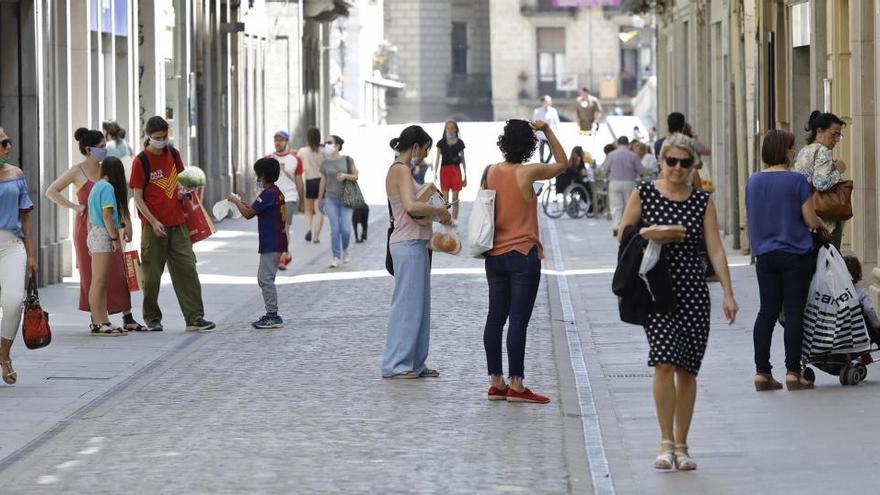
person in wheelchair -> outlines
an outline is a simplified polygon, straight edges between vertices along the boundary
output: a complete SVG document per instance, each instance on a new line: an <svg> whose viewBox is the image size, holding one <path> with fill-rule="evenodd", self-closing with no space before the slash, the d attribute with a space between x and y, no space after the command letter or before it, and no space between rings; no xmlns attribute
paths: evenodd
<svg viewBox="0 0 880 495"><path fill-rule="evenodd" d="M584 186L590 199L591 206L589 211L592 211L592 205L593 199L591 170L588 168L588 164L592 164L592 158L589 154L585 153L581 146L577 146L572 149L569 160L567 169L561 174L556 179L555 187L557 192L562 193L572 184L578 183Z"/></svg>

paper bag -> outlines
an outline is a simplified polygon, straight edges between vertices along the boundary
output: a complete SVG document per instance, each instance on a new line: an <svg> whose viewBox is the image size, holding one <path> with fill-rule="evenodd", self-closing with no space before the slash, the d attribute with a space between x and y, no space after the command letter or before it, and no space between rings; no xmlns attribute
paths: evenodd
<svg viewBox="0 0 880 495"><path fill-rule="evenodd" d="M416 192L416 201L426 203L431 206L435 207L447 205L445 199L442 193L438 190L434 184L430 183L426 183ZM419 217L413 216L413 218L419 225L426 226L430 226L435 219L431 217Z"/></svg>
<svg viewBox="0 0 880 495"><path fill-rule="evenodd" d="M140 291L143 286L143 274L139 257L137 250L128 250L123 253L125 272L128 288L130 292Z"/></svg>
<svg viewBox="0 0 880 495"><path fill-rule="evenodd" d="M190 236L191 242L194 244L209 237L217 231L197 194L188 192L183 196L182 203L186 223Z"/></svg>

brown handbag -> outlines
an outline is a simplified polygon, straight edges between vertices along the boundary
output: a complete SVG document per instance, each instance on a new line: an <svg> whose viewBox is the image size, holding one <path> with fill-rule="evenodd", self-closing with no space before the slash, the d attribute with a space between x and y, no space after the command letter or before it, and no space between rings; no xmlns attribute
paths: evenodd
<svg viewBox="0 0 880 495"><path fill-rule="evenodd" d="M837 222L849 220L853 217L852 202L852 195L854 184L851 180L839 182L826 191L819 191L812 185L812 199L814 208L818 217L824 220ZM815 175L815 161L819 152L818 148L813 158L814 173Z"/></svg>
<svg viewBox="0 0 880 495"><path fill-rule="evenodd" d="M27 348L32 349L36 349L47 346L51 341L51 332L49 324L49 314L42 309L39 299L36 280L34 276L30 276L27 288L27 295L25 303L22 331L23 339Z"/></svg>

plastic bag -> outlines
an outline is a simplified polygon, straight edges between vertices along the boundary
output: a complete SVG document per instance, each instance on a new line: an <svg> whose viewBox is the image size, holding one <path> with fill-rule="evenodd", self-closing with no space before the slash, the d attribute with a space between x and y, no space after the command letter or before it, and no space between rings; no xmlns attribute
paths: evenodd
<svg viewBox="0 0 880 495"><path fill-rule="evenodd" d="M460 254L461 249L461 244L457 230L456 225L450 225L436 224L430 240L430 250L438 252L442 252L454 255Z"/></svg>
<svg viewBox="0 0 880 495"><path fill-rule="evenodd" d="M870 342L857 294L846 266L840 254L835 247L830 245L819 249L816 270L810 285L807 302L804 313L802 351L805 356L827 354L859 353L869 350Z"/></svg>

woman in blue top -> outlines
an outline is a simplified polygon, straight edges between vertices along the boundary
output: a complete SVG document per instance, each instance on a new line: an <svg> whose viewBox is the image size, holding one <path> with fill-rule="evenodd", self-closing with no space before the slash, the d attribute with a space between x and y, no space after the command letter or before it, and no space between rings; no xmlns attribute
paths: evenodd
<svg viewBox="0 0 880 495"><path fill-rule="evenodd" d="M91 272L92 277L89 293L89 304L92 317L91 333L96 336L115 336L128 335L125 331L109 322L107 303L108 278L117 252L121 247L120 239L125 242L131 242L131 235L125 227L130 221L127 205L128 200L124 166L117 157L106 157L101 164L101 179L93 187L88 198L88 208L89 230L87 241L92 263Z"/></svg>
<svg viewBox="0 0 880 495"><path fill-rule="evenodd" d="M30 213L34 206L28 194L28 188L22 170L8 163L11 153L12 141L0 127L0 305L3 314L0 326L0 372L5 383L14 384L17 380L17 374L13 369L10 357L10 350L20 324L25 294L25 280L26 272L33 276L39 270L34 247L30 221Z"/></svg>
<svg viewBox="0 0 880 495"><path fill-rule="evenodd" d="M755 386L757 391L782 389L782 385L771 375L770 350L773 328L782 309L785 316L784 342L785 346L786 384L789 390L812 388L813 383L801 377L801 348L803 315L814 264L812 253L813 242L810 229L822 228L822 221L816 216L811 199L810 185L804 175L789 170L794 153L794 134L781 130L771 130L766 133L762 147L762 160L766 168L750 177L746 187L747 220L752 252L756 259L756 270L759 287L760 305L753 332L756 371Z"/></svg>

